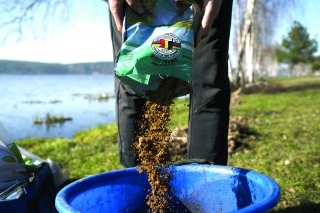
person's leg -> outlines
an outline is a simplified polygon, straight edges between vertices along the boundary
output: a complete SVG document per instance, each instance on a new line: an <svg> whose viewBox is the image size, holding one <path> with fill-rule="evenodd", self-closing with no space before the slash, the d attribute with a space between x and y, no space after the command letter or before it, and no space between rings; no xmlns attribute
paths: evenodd
<svg viewBox="0 0 320 213"><path fill-rule="evenodd" d="M202 40L196 49L194 54L193 75L192 85L193 89L193 93L190 97L189 128L188 133L188 159L204 159L215 164L222 165L227 165L228 155L228 134L229 116L230 94L230 87L228 75L228 55L232 8L232 0L223 0L221 6L219 14L213 24L208 36Z"/></svg>
<svg viewBox="0 0 320 213"><path fill-rule="evenodd" d="M132 167L137 165L137 159L135 155L135 150L133 146L132 147L135 137L135 133L138 128L136 120L138 120L144 104L145 100L139 97L129 86L124 84L115 76L115 87L116 109L116 113L118 129L118 144L120 163L125 167ZM110 26L112 43L113 47L114 61L115 62L122 43L122 37L121 33L117 29L113 18L110 14Z"/></svg>

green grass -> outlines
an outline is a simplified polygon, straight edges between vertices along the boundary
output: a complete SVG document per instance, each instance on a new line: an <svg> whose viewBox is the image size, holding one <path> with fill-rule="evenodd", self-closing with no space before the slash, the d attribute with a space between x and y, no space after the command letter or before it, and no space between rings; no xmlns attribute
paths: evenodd
<svg viewBox="0 0 320 213"><path fill-rule="evenodd" d="M115 124L103 125L77 133L73 139L56 138L52 139L42 138L31 138L25 139L17 144L21 146L45 159L49 158L59 163L66 170L70 173L70 180L79 179L84 177L90 175L112 170L121 168L118 158L117 145L117 129Z"/></svg>
<svg viewBox="0 0 320 213"><path fill-rule="evenodd" d="M179 99L175 101L171 108L172 108L173 111L171 117L170 116L169 128L172 129L176 127L183 127L187 126L188 122L188 118L189 108L188 109L189 103L189 99L187 98L179 98Z"/></svg>
<svg viewBox="0 0 320 213"><path fill-rule="evenodd" d="M285 92L276 92L272 94L265 94L261 93L242 95L241 104L237 106L231 106L232 117L240 115L249 118L251 122L249 128L257 133L257 137L249 143L248 147L229 157L229 165L250 169L263 173L273 178L281 188L281 199L278 206L271 212L320 212L320 82L320 77L277 79L267 79L272 83L282 84L286 88ZM58 138L52 139L43 139L35 138L27 139L17 142L23 147L43 158L51 158L68 170L72 179L76 179L102 172L122 168L118 161L117 144L117 130L115 124L101 126L80 132L71 140ZM188 103L185 98L175 102L173 117L170 123L171 127L186 126L188 118Z"/></svg>
<svg viewBox="0 0 320 213"><path fill-rule="evenodd" d="M232 166L242 167L255 170L268 175L277 181L281 188L281 200L273 212L320 212L320 103L320 78L313 77L311 78L287 79L271 79L276 83L280 83L289 90L274 94L258 94L244 95L242 98L242 104L233 108L233 115L241 115L253 119L250 128L258 133L258 138L249 144L249 148L238 153L230 158L229 163Z"/></svg>

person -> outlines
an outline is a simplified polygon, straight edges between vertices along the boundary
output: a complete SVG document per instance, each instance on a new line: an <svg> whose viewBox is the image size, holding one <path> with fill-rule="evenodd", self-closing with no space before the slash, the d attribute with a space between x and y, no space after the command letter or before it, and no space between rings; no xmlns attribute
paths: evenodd
<svg viewBox="0 0 320 213"><path fill-rule="evenodd" d="M193 92L190 96L188 135L188 159L202 159L216 165L227 165L228 155L228 129L229 123L230 85L228 75L228 54L233 0L204 0L202 10L203 14L201 23L195 35L195 47L193 63L193 75L192 84ZM135 150L132 145L138 127L136 122L141 115L142 108L146 100L138 96L129 86L124 84L116 77L115 82L116 107L119 142L119 155L121 164L125 167L132 167L137 166L137 160L135 154ZM114 64L122 43L122 33L124 15L126 6L130 6L133 10L140 14L144 13L143 6L139 0L109 0L111 35L113 46Z"/></svg>

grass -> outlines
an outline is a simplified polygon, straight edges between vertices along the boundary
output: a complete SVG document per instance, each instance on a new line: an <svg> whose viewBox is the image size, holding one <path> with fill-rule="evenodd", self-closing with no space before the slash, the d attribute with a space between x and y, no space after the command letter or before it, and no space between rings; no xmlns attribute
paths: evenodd
<svg viewBox="0 0 320 213"><path fill-rule="evenodd" d="M273 213L297 212L320 212L320 100L319 96L320 90L320 77L277 79L268 79L269 82L283 85L287 90L270 94L259 93L242 95L240 105L230 107L232 116L244 116L251 120L249 128L257 133L257 137L249 143L248 147L229 157L229 165L250 169L263 173L273 178L281 188L281 199L277 207L272 210ZM39 138L30 138L17 142L23 147L45 159L50 158L61 164L69 172L72 180L81 178L89 175L122 168L118 161L117 144L117 129L115 124L97 127L77 133L72 139L57 138L53 139ZM179 99L175 104L174 111L170 125L173 127L178 126L186 126L188 117L188 103L186 99Z"/></svg>
<svg viewBox="0 0 320 213"><path fill-rule="evenodd" d="M233 166L249 168L266 174L272 177L277 181L281 188L281 200L273 212L320 212L320 107L320 100L319 96L320 88L320 78L313 77L311 78L287 79L272 79L271 82L280 83L287 89L286 92L281 92L273 94L256 94L244 95L242 98L242 104L233 109L233 115L241 115L253 120L249 127L258 133L258 139L249 144L249 148L236 154L230 158L229 164Z"/></svg>
<svg viewBox="0 0 320 213"><path fill-rule="evenodd" d="M121 168L121 166L118 160L117 143L117 129L115 124L103 125L90 129L82 131L76 134L73 139L55 138L51 139L45 138L27 138L17 143L19 145L36 154L45 159L49 158L59 163L64 169L70 173L70 179L73 180L82 178L86 176L116 169Z"/></svg>

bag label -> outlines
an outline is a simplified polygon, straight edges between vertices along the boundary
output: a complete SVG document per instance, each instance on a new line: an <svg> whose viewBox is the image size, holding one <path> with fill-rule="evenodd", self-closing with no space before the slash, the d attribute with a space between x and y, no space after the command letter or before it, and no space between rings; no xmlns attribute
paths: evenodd
<svg viewBox="0 0 320 213"><path fill-rule="evenodd" d="M161 76L172 76L187 82L190 82L192 78L192 61L194 49L194 39L193 20L195 12L194 8L191 4L181 14L175 6L175 0L170 0L166 1L160 0L145 1L147 14L140 15L128 8L124 22L123 43L117 58L115 73L122 82L129 85L139 96L144 96L145 91L156 89L162 79Z"/></svg>

